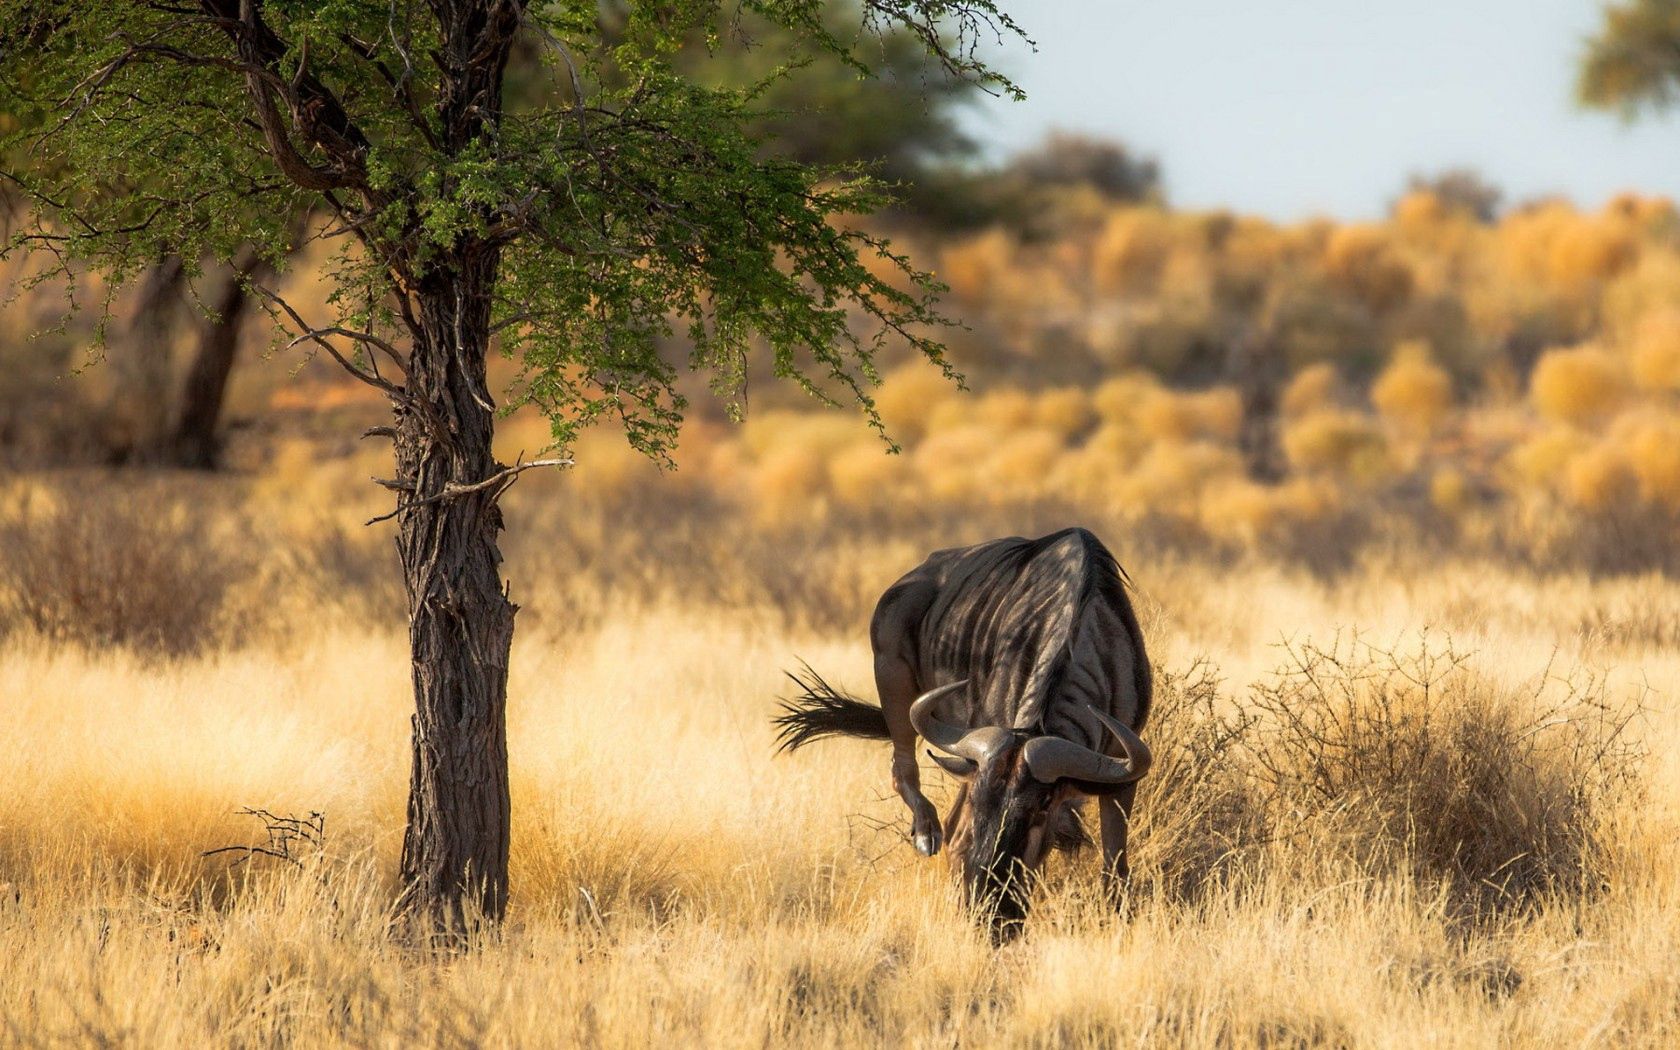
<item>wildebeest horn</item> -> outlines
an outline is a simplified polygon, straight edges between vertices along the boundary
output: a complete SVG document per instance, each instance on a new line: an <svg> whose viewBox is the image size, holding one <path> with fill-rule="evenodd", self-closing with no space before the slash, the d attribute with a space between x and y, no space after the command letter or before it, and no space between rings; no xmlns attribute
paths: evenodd
<svg viewBox="0 0 1680 1050"><path fill-rule="evenodd" d="M965 679L937 687L922 694L911 704L910 719L915 730L931 744L949 753L955 754L954 748L969 731L942 721L934 715L934 707L945 697L966 687L969 680Z"/></svg>
<svg viewBox="0 0 1680 1050"><path fill-rule="evenodd" d="M961 765L939 762L947 771L960 776L972 774L999 744L998 737L1006 732L989 726L970 730L940 720L933 712L940 700L966 686L969 680L964 680L937 687L923 694L910 706L910 717L913 727L926 741L940 750L961 760Z"/></svg>
<svg viewBox="0 0 1680 1050"><path fill-rule="evenodd" d="M1057 736L1041 736L1029 741L1023 748L1022 757L1034 778L1047 785L1065 777L1097 784L1119 785L1136 781L1146 774L1152 762L1151 750L1128 726L1090 707L1089 711L1117 739L1125 755L1124 759L1117 759Z"/></svg>

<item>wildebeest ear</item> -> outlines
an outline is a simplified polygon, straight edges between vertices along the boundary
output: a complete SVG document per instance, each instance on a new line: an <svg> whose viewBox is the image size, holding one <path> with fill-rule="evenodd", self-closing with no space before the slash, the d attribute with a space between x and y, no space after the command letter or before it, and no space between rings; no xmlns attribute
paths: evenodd
<svg viewBox="0 0 1680 1050"><path fill-rule="evenodd" d="M956 777L965 778L973 775L977 768L977 764L969 760L936 753L931 748L925 751L929 757L948 773Z"/></svg>

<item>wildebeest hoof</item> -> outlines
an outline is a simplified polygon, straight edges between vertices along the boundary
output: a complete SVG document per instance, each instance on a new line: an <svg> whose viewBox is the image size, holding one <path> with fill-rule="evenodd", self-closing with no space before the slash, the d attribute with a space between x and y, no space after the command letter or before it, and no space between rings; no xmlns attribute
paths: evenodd
<svg viewBox="0 0 1680 1050"><path fill-rule="evenodd" d="M920 832L913 836L914 845L918 853L923 856L930 857L938 853L941 843L938 833Z"/></svg>

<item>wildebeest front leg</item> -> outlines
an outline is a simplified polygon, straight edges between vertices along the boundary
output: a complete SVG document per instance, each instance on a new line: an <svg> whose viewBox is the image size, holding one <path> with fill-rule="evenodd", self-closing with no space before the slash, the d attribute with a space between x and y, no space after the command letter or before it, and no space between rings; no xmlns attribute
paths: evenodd
<svg viewBox="0 0 1680 1050"><path fill-rule="evenodd" d="M1118 903L1129 876L1128 837L1129 824L1136 791L1136 783L1124 785L1112 795L1100 797L1098 801L1103 856L1102 876L1104 887L1112 902Z"/></svg>
<svg viewBox="0 0 1680 1050"><path fill-rule="evenodd" d="M916 750L918 738L909 717L909 708L918 695L914 675L908 663L895 655L882 653L876 656L875 667L878 694L893 746L892 772L894 787L910 810L912 818L912 841L918 852L925 856L932 856L938 852L943 841L937 810L920 790L919 771Z"/></svg>

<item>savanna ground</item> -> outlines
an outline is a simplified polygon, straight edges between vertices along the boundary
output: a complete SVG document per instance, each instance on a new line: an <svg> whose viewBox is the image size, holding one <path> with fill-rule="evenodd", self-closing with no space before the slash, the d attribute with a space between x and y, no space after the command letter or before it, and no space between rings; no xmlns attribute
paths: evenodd
<svg viewBox="0 0 1680 1050"><path fill-rule="evenodd" d="M1680 1021L1680 768L1676 764L1680 586L1654 573L1596 580L1581 572L1370 551L1336 574L1260 556L1198 557L1098 524L1133 574L1161 686L1149 737L1161 756L1140 797L1134 887L1118 914L1100 903L1092 855L1053 860L1024 938L997 951L960 914L943 863L912 854L882 747L843 741L776 758L769 721L787 669L803 658L837 682L871 694L864 624L873 594L931 545L1055 524L1053 508L880 525L834 518L769 528L657 490L592 501L558 478L525 483L510 502L509 570L525 608L513 663L514 906L508 927L463 955L426 955L386 935L408 760L405 642L385 538L358 525L379 503L349 478L279 465L250 477L207 479L68 472L12 480L6 493L6 614L0 673L9 744L0 754L0 1030L10 1045L1142 1045L1670 1045ZM324 813L324 837L287 846L295 861L204 850L268 840L246 805L285 817Z"/></svg>
<svg viewBox="0 0 1680 1050"><path fill-rule="evenodd" d="M953 345L974 394L891 360L878 405L906 455L890 459L858 421L758 392L744 426L698 410L673 474L657 475L607 433L586 436L566 477L527 475L507 498L506 573L521 611L512 665L513 902L509 924L464 954L427 954L386 933L407 780L409 691L400 581L383 514L388 454L352 439L382 408L293 358L251 362L236 371L227 473L210 476L84 465L136 440L154 403L123 391L124 368L170 360L150 346L71 379L88 334L74 328L28 342L54 304L20 302L0 327L0 493L0 940L0 1043L11 1045L643 1045L1672 1046L1680 1023L1680 423L1680 218L1668 202L1624 197L1593 213L1544 201L1487 224L1414 193L1386 223L1335 226L1074 202L1066 228L1029 236L993 231L929 248L969 329ZM943 861L915 857L881 746L836 741L777 758L770 720L801 659L841 686L872 696L865 624L879 591L931 549L1078 522L1099 532L1131 572L1159 683L1128 898L1117 912L1100 901L1093 855L1052 859L1024 937L996 950L961 915ZM272 843L252 809L316 824L271 855L219 848ZM540 424L505 422L501 460L544 443ZM1270 373L1270 437L1256 442L1254 376ZM286 278L293 302L320 291L307 261ZM951 784L930 762L923 775L941 800Z"/></svg>

